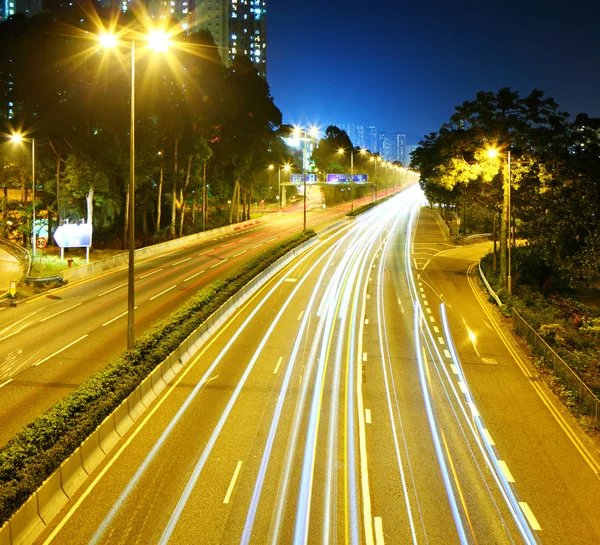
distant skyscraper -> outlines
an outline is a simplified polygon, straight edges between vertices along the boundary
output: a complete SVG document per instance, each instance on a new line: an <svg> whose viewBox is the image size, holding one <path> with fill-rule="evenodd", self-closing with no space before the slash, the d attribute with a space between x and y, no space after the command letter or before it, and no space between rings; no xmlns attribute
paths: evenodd
<svg viewBox="0 0 600 545"><path fill-rule="evenodd" d="M411 159L411 154L415 151L418 146L416 145L410 145L406 146L406 165L407 167L410 163Z"/></svg>
<svg viewBox="0 0 600 545"><path fill-rule="evenodd" d="M267 67L266 60L267 49L266 32L267 21L266 14L266 0L196 0L195 17L195 29L205 29L211 32L225 64L230 65L237 56L248 56L261 76L266 78Z"/></svg>
<svg viewBox="0 0 600 545"><path fill-rule="evenodd" d="M379 136L378 132L377 127L373 126L368 126L366 134L366 148L370 150L373 154L379 152Z"/></svg>
<svg viewBox="0 0 600 545"><path fill-rule="evenodd" d="M396 146L396 158L395 160L400 162L405 165L406 161L406 134L395 134Z"/></svg>
<svg viewBox="0 0 600 545"><path fill-rule="evenodd" d="M362 125L348 124L337 124L338 127L346 132L352 143L356 147L365 148L365 130Z"/></svg>
<svg viewBox="0 0 600 545"><path fill-rule="evenodd" d="M42 0L0 0L1 3L0 8L0 20L4 20L13 15L20 13L28 15L33 15L42 11Z"/></svg>

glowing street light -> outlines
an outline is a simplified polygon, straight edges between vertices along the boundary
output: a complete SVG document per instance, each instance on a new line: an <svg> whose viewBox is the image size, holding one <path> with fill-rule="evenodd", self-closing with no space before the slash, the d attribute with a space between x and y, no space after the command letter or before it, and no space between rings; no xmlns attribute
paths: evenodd
<svg viewBox="0 0 600 545"><path fill-rule="evenodd" d="M507 287L508 293L512 294L512 255L510 240L511 198L511 152L507 149L507 175L504 180L503 187L504 200L502 224L501 227L501 277ZM496 148L488 148L487 152L488 158L495 159L501 154Z"/></svg>
<svg viewBox="0 0 600 545"><path fill-rule="evenodd" d="M36 211L35 206L35 194L36 184L35 180L36 176L35 165L35 138L31 138L32 154L32 227L32 255L35 259L37 243L37 236L35 222ZM22 134L18 133L13 133L10 138L14 144L20 144L26 141Z"/></svg>
<svg viewBox="0 0 600 545"><path fill-rule="evenodd" d="M129 193L128 228L128 300L127 351L133 350L134 342L134 291L135 285L134 281L135 251L135 75L136 43L135 39L131 39L131 87L130 110L130 170ZM169 38L164 30L154 30L146 38L150 48L157 53L163 53L168 50ZM108 49L114 49L120 43L113 33L104 33L97 37L101 45Z"/></svg>
<svg viewBox="0 0 600 545"><path fill-rule="evenodd" d="M306 231L307 225L306 215L307 211L306 188L306 175L307 151L307 143L308 133L314 139L318 139L319 132L318 127L312 126L308 130L299 126L295 126L293 129L293 135L300 139L303 135L304 144L302 165L303 187L304 192L303 199L303 230Z"/></svg>

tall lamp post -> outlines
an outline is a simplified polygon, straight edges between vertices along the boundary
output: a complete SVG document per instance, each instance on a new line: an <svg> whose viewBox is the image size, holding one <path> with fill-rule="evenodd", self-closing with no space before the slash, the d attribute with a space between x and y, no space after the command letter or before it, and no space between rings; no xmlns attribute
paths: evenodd
<svg viewBox="0 0 600 545"><path fill-rule="evenodd" d="M507 287L508 293L512 294L512 255L510 240L511 199L511 152L507 149L507 175L504 180L503 188L504 200L501 234L501 245L502 249L501 260L501 275ZM499 153L497 149L492 148L487 151L489 158L494 158L498 157Z"/></svg>
<svg viewBox="0 0 600 545"><path fill-rule="evenodd" d="M306 179L307 146L307 134L310 133L313 138L318 138L318 130L316 127L312 127L308 130L301 127L295 127L294 132L304 140L302 165L303 187L303 231L306 231L307 227L307 202Z"/></svg>
<svg viewBox="0 0 600 545"><path fill-rule="evenodd" d="M134 283L135 251L135 66L136 40L131 39L131 64L130 107L130 166L129 189L128 232L128 292L127 351L133 350L135 336L134 331L135 287ZM163 30L155 30L146 39L150 47L155 53L168 51L169 37ZM119 43L118 37L114 34L106 33L98 37L99 41L105 48L110 49L116 48Z"/></svg>
<svg viewBox="0 0 600 545"><path fill-rule="evenodd" d="M34 259L36 255L37 237L35 222L36 211L35 204L36 183L35 180L36 176L35 161L35 138L31 138L32 160L32 165L31 169L32 173L32 255ZM15 133L11 135L11 141L14 143L21 143L27 140L19 133Z"/></svg>
<svg viewBox="0 0 600 545"><path fill-rule="evenodd" d="M281 210L282 206L281 182L281 171L283 168L284 172L289 172L291 169L291 165L287 163L283 165L278 165L278 195L279 207ZM269 171L273 171L276 165L270 164L268 167Z"/></svg>

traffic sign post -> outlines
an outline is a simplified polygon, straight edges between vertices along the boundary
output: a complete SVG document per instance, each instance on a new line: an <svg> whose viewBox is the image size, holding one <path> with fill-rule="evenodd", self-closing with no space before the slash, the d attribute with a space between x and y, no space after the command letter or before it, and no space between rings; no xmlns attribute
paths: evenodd
<svg viewBox="0 0 600 545"><path fill-rule="evenodd" d="M64 248L79 247L86 247L86 263L89 263L89 249L92 243L92 224L65 224L58 227L54 234L54 238L61 250L61 259L64 259Z"/></svg>

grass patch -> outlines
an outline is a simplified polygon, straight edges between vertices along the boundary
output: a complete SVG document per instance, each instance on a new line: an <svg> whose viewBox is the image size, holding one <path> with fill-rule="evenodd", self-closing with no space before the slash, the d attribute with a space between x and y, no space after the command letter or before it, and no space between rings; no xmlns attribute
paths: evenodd
<svg viewBox="0 0 600 545"><path fill-rule="evenodd" d="M152 371L216 310L251 280L289 251L314 236L314 232L310 231L287 239L260 255L252 259L232 273L202 289L185 304L166 318L158 322L137 339L132 352L126 352L83 383L73 392L58 402L32 423L27 425L4 446L0 448L0 526L13 515L39 487L79 446L96 428Z"/></svg>

